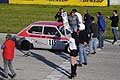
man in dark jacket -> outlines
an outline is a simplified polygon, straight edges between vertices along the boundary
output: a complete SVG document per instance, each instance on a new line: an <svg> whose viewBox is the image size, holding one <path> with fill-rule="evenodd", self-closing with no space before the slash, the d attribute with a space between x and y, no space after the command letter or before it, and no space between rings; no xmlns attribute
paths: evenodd
<svg viewBox="0 0 120 80"><path fill-rule="evenodd" d="M60 15L64 12L63 8L60 8L56 15L55 14L55 19L59 22L63 22L62 16Z"/></svg>
<svg viewBox="0 0 120 80"><path fill-rule="evenodd" d="M12 39L11 35L9 33L6 37L6 39L1 48L3 49L3 54L4 66L4 70L5 78L8 78L8 71L9 73L8 68L12 74L10 77L13 78L17 75L16 74L13 68L12 64L13 58L14 60L14 55L15 43Z"/></svg>
<svg viewBox="0 0 120 80"><path fill-rule="evenodd" d="M118 37L118 29L119 17L117 13L117 10L113 10L113 16L109 17L110 16L106 17L112 21L111 24L113 34L114 38L114 41L112 43L113 45L116 41L117 43Z"/></svg>
<svg viewBox="0 0 120 80"><path fill-rule="evenodd" d="M95 23L94 18L95 17L91 17L92 24L90 26L90 38L89 45L90 49L89 47L90 51L90 54L95 54L97 49L97 44L98 30L98 25Z"/></svg>
<svg viewBox="0 0 120 80"><path fill-rule="evenodd" d="M87 58L86 47L88 43L88 35L86 31L85 32L85 28L84 24L79 26L81 27L79 28L83 27L84 27L84 29L82 28L82 31L80 28L79 37L79 65L77 66L82 66L82 64L87 65Z"/></svg>
<svg viewBox="0 0 120 80"><path fill-rule="evenodd" d="M84 19L85 29L87 32L88 34L90 30L90 25L92 21L91 20L90 18L91 16L88 11L87 9L84 13Z"/></svg>

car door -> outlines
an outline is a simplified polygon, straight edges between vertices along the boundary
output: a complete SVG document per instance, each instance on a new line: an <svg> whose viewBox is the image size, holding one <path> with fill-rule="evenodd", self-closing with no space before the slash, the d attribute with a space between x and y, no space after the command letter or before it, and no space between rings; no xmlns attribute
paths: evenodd
<svg viewBox="0 0 120 80"><path fill-rule="evenodd" d="M56 28L58 27L50 26L44 26L44 29L43 34L45 38L44 37L45 44L48 44L43 47L45 47L49 49L55 49L64 50L65 46L64 42L62 41L61 40L61 35L58 29Z"/></svg>
<svg viewBox="0 0 120 80"><path fill-rule="evenodd" d="M43 35L43 26L41 25L42 26L38 25L33 25L28 31L28 32L30 36L30 37L27 38L33 45L34 48L45 48L44 45L46 45L48 44L45 44L45 43L44 39L42 35Z"/></svg>

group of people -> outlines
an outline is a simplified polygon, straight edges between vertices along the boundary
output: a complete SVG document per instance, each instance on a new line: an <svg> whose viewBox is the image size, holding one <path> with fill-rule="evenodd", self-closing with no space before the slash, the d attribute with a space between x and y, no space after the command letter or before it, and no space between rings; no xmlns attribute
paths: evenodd
<svg viewBox="0 0 120 80"><path fill-rule="evenodd" d="M77 74L76 72L77 66L81 66L80 67L84 64L85 65L87 65L87 55L86 48L88 45L89 49L89 53L87 54L96 54L97 50L98 47L98 50L102 50L104 47L104 35L106 28L106 24L105 19L101 12L97 12L96 14L97 20L97 22L96 22L94 17L90 15L90 14L87 9L84 13L84 14L83 18L82 16L78 11L77 13L77 9L72 9L70 13L70 14L66 15L68 16L68 22L72 33L71 34L71 38L70 36L69 40L68 44L69 42L70 53L69 51L71 58L71 72L70 79L74 78ZM111 25L114 38L113 42L111 43L113 44L117 42L118 38L118 26L119 18L117 14L117 10L113 10L111 18L110 16L106 17L107 18L111 20ZM60 8L55 17L55 20L56 18L58 22L63 22L64 25L64 20L61 15L61 14L65 12L63 8ZM77 61L76 58L78 55L79 52L79 62L77 65ZM98 40L98 45L97 43Z"/></svg>

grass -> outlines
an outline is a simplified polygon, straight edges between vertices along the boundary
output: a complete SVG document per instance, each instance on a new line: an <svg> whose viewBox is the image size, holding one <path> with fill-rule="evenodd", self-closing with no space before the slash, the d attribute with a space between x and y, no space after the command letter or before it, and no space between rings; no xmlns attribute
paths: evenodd
<svg viewBox="0 0 120 80"><path fill-rule="evenodd" d="M0 32L5 33L17 33L27 25L35 21L37 21L46 20L44 21L52 20L54 21L55 20L54 17L56 13L60 7L64 7L65 11L69 12L72 10L70 9L76 8L79 12L83 14L83 13L85 9L90 10L88 11L92 14L90 15L96 16L96 12L101 11L104 15L105 16L111 15L111 13L113 9L117 9L120 13L120 6L116 6L102 7L86 7L70 6L51 6L35 5L12 5L4 4L0 4ZM111 30L110 21L106 19L107 27L107 29L105 35L106 38L112 38L112 34Z"/></svg>

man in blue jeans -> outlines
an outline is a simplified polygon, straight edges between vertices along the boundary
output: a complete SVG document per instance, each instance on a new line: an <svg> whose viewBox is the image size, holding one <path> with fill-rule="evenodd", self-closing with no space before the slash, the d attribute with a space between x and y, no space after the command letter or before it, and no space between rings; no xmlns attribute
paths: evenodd
<svg viewBox="0 0 120 80"><path fill-rule="evenodd" d="M80 27L79 31L80 29L79 36L79 62L78 66L82 66L82 64L87 65L87 58L86 47L88 43L88 35L86 31L85 30L85 26L86 25L82 24L81 23ZM84 27L84 28L83 29L83 27Z"/></svg>
<svg viewBox="0 0 120 80"><path fill-rule="evenodd" d="M77 16L74 11L71 11L70 15L68 17L68 21L71 28L72 32L77 32L78 24L79 24L79 20Z"/></svg>
<svg viewBox="0 0 120 80"><path fill-rule="evenodd" d="M101 12L97 12L97 19L98 19L97 23L99 28L98 37L98 43L99 41L98 46L98 47L100 50L104 48L104 34L106 26L106 24L103 16Z"/></svg>
<svg viewBox="0 0 120 80"><path fill-rule="evenodd" d="M97 49L97 44L98 30L98 25L95 23L94 18L94 17L89 18L91 19L92 23L90 26L90 31L89 36L90 34L90 39L89 44L90 54L95 54Z"/></svg>
<svg viewBox="0 0 120 80"><path fill-rule="evenodd" d="M117 43L118 37L118 29L119 17L117 13L117 10L113 10L112 14L114 15L110 17L108 16L107 18L111 20L112 22L111 21L112 30L114 38L114 41L112 43L113 45L116 41Z"/></svg>

